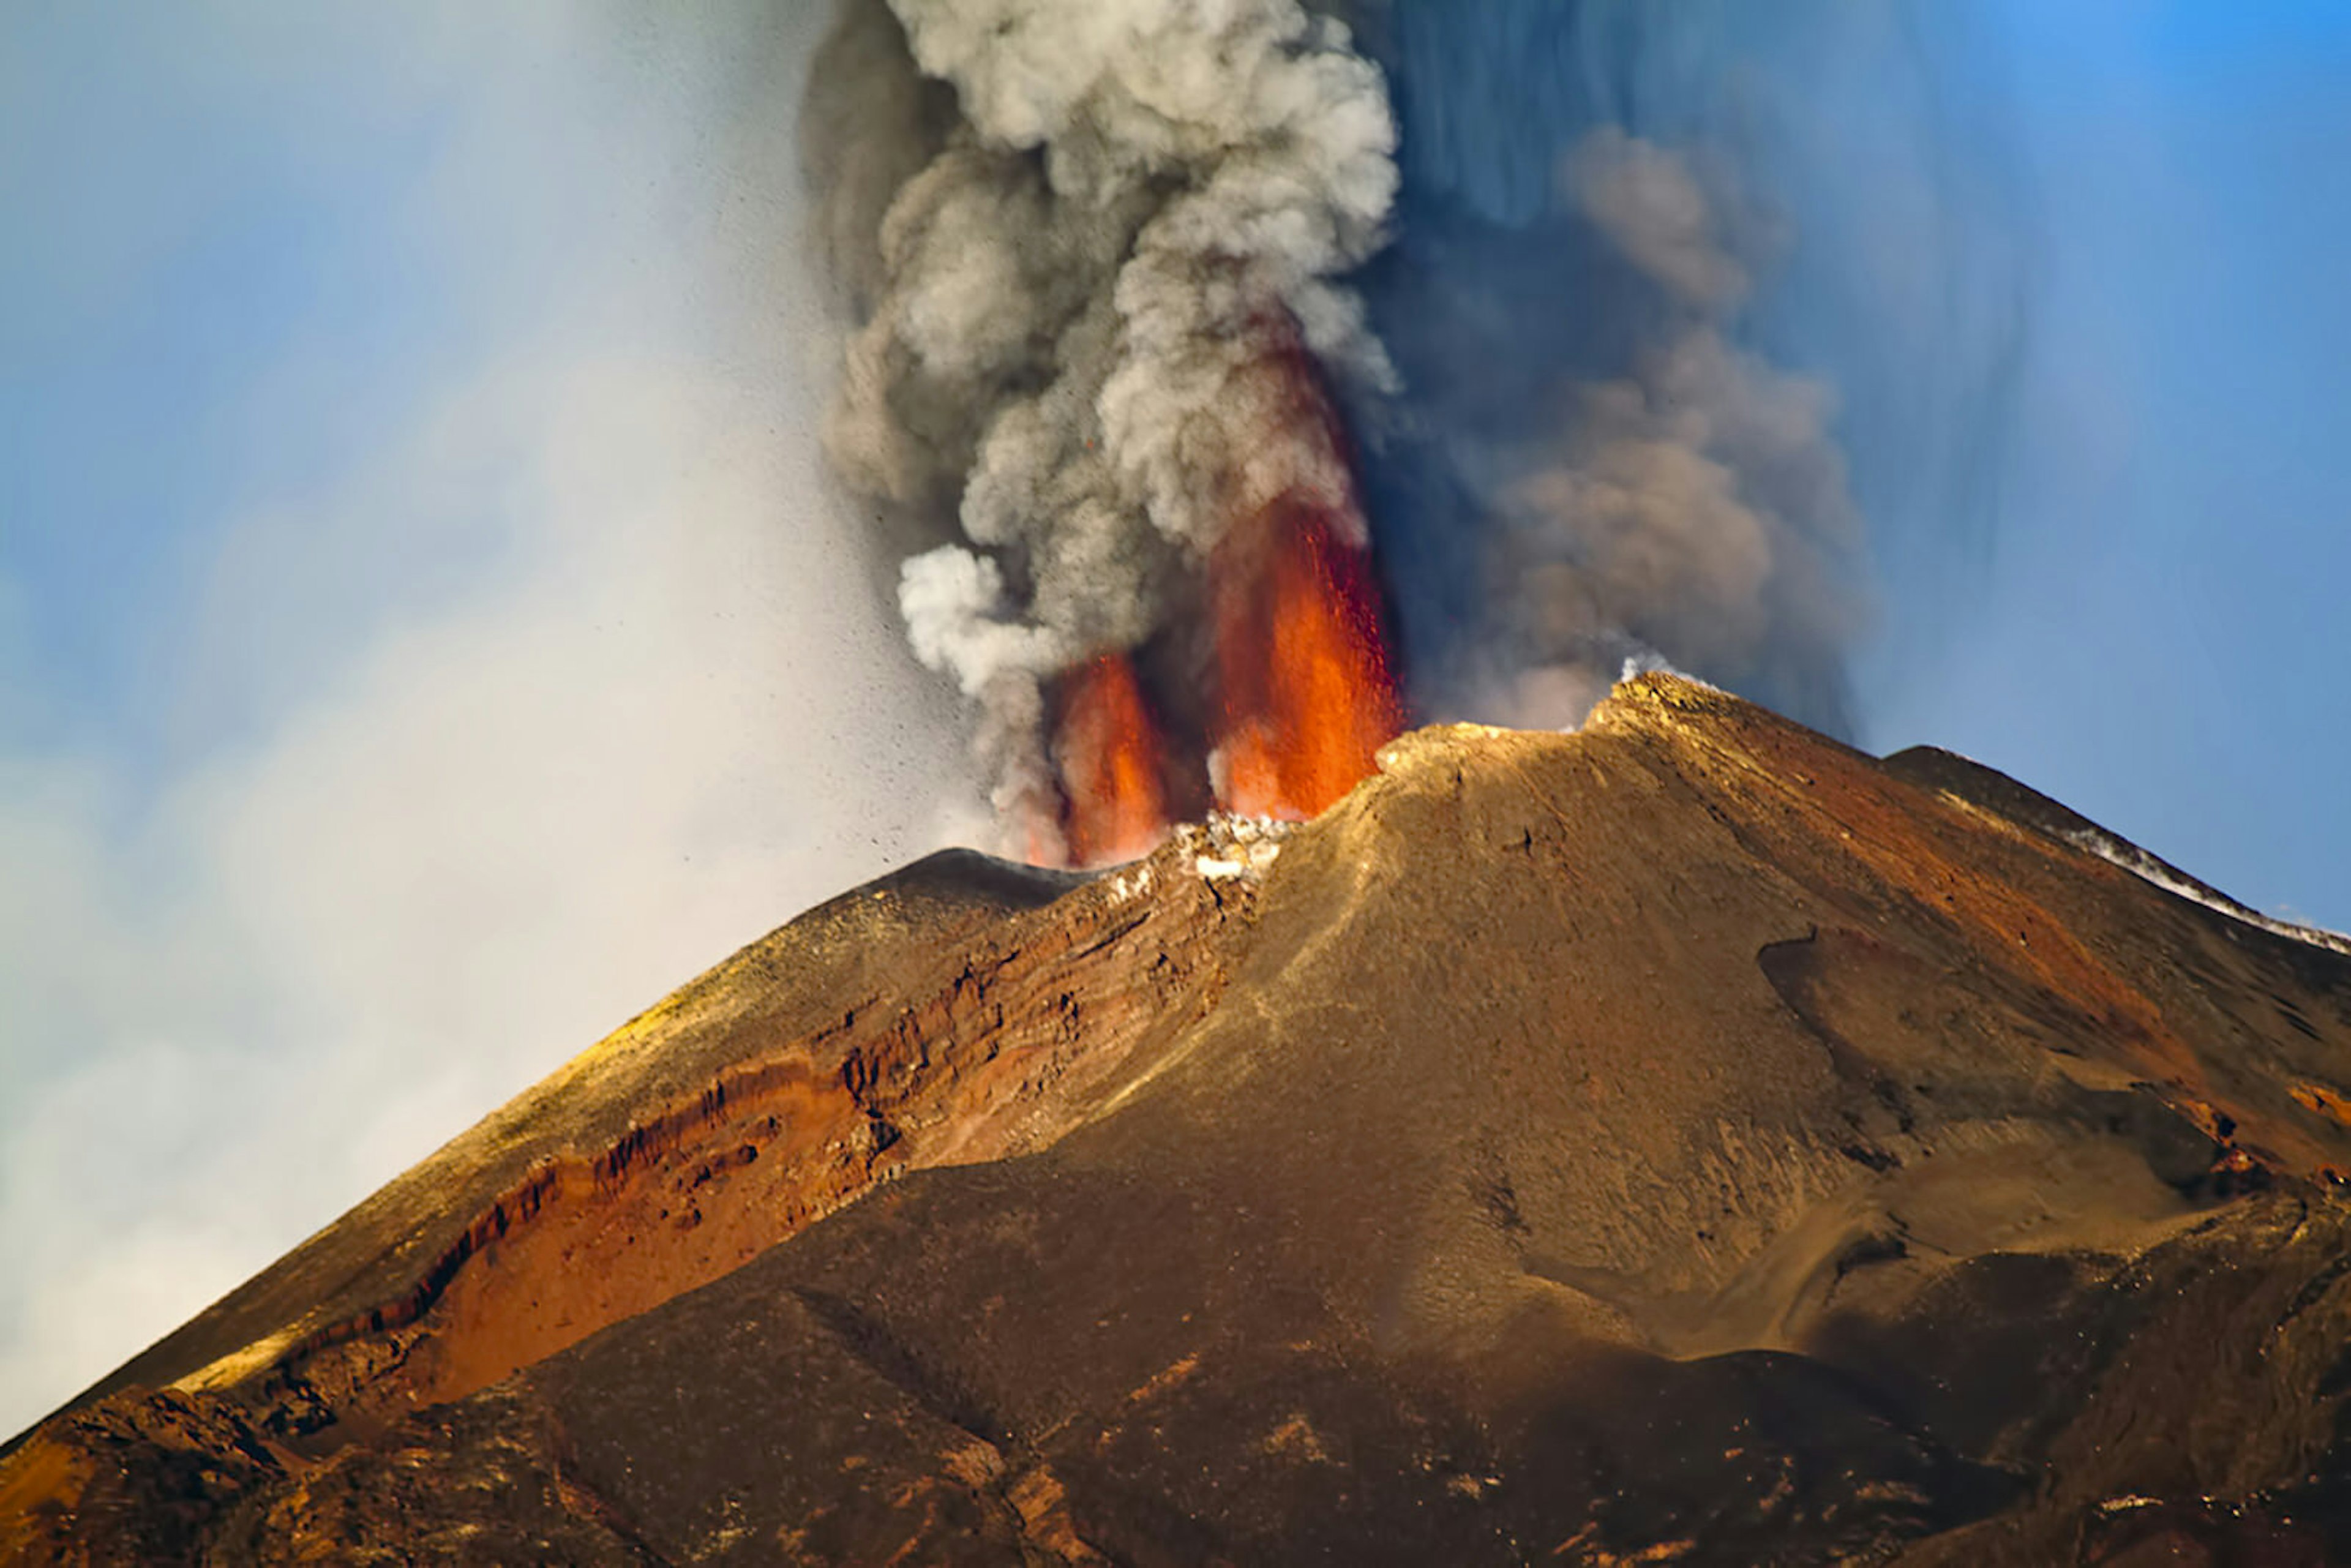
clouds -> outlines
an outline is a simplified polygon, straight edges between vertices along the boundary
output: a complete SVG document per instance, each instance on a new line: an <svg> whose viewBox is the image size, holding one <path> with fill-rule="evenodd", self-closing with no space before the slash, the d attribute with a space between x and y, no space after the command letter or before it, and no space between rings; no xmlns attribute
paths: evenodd
<svg viewBox="0 0 2351 1568"><path fill-rule="evenodd" d="M272 351L247 355L200 419L228 476L151 543L178 565L131 602L94 594L88 608L133 676L113 706L57 673L36 630L0 644L12 690L47 695L0 738L0 1429L29 1421L665 989L808 904L941 841L956 800L954 718L914 665L830 507L812 452L813 404L796 371L826 357L795 280L789 62L806 57L808 19L746 4L676 23L564 8L484 16L454 8L305 27L301 59L245 63L239 14L175 15L210 92L283 137L316 131L338 231L317 264L404 280L363 298L318 279L320 307L263 299L249 325ZM18 601L61 591L38 553L4 557ZM131 273L107 314L139 310L153 291ZM342 119L319 101L338 77L358 107ZM43 302L26 271L11 318ZM397 339L378 375L362 350ZM33 525L71 530L62 507Z"/></svg>

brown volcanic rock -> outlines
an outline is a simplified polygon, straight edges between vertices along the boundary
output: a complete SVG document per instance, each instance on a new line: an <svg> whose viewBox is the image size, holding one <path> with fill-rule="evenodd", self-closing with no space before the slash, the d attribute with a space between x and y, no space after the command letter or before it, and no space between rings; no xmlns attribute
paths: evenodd
<svg viewBox="0 0 2351 1568"><path fill-rule="evenodd" d="M2351 1550L2343 1402L2351 1156L2351 957L2166 892L2084 848L2095 830L2009 780L1937 752L1876 762L1705 687L1648 676L1623 687L1577 737L1424 731L1262 870L1196 832L1140 866L1080 884L948 856L834 902L703 977L299 1249L0 1458L0 1550L43 1560L918 1563L2322 1562Z"/></svg>

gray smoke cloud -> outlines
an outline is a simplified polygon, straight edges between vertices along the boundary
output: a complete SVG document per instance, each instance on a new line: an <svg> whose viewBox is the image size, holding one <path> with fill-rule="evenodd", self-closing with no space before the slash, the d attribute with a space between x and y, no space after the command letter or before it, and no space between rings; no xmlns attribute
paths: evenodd
<svg viewBox="0 0 2351 1568"><path fill-rule="evenodd" d="M1395 379L1355 297L1336 280L1377 250L1396 189L1394 124L1380 72L1353 50L1346 28L1286 0L862 0L848 5L811 84L808 148L825 197L824 246L860 311L826 440L837 473L914 551L904 563L898 599L919 657L956 680L983 715L978 745L1002 811L1018 814L1049 794L1041 683L1094 653L1142 644L1187 601L1186 584L1229 524L1286 495L1317 497L1351 517L1353 480L1326 429L1290 438L1304 415L1289 355L1310 354L1324 373L1377 393ZM921 95L925 78L950 86L959 115L941 132Z"/></svg>
<svg viewBox="0 0 2351 1568"><path fill-rule="evenodd" d="M1840 709L1844 649L1867 623L1866 596L1859 587L1865 537L1831 428L1834 399L1821 382L1779 371L1735 343L1729 329L1750 290L1750 269L1733 253L1726 197L1709 191L1684 156L1605 126L1587 134L1562 163L1563 193L1665 300L1661 318L1622 377L1567 388L1559 420L1542 442L1489 456L1490 502L1503 522L1493 570L1499 675L1472 700L1490 715L1519 725L1574 725L1630 662L1702 670L1736 685L1757 680L1818 714Z"/></svg>
<svg viewBox="0 0 2351 1568"><path fill-rule="evenodd" d="M1273 0L848 0L812 76L802 135L822 214L818 239L854 322L825 443L835 470L898 559L897 598L916 655L956 683L980 716L976 744L1000 813L1048 856L1058 786L1050 735L1053 678L1100 653L1141 648L1202 612L1201 569L1228 527L1288 495L1357 528L1356 481L1318 391L1301 400L1299 356L1378 440L1416 428L1413 401L1348 281L1386 242L1398 202L1397 133L1384 79L1338 20ZM1750 240L1769 229L1677 152L1603 126L1562 159L1554 196L1616 251L1637 299L1635 350L1605 371L1560 370L1550 420L1448 444L1484 517L1437 548L1482 563L1474 678L1421 696L1422 710L1546 726L1576 723L1627 662L1673 664L1841 706L1843 648L1865 618L1855 581L1863 541L1821 385L1775 371L1738 344L1732 329L1751 291ZM1550 308L1608 312L1611 299L1568 298Z"/></svg>

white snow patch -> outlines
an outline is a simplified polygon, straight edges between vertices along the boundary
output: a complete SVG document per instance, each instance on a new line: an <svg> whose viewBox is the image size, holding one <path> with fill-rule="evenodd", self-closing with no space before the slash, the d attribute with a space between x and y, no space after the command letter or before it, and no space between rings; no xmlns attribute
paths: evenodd
<svg viewBox="0 0 2351 1568"><path fill-rule="evenodd" d="M2077 829L2062 834L2066 842L2105 860L2166 892L2220 914L2236 921L2297 942L2351 956L2351 936L2279 920L2249 907L2181 874L2137 846L2101 831Z"/></svg>

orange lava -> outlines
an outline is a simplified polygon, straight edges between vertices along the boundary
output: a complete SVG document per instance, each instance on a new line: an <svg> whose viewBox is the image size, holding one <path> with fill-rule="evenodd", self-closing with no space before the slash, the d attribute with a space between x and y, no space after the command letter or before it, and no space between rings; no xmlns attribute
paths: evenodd
<svg viewBox="0 0 2351 1568"><path fill-rule="evenodd" d="M1052 843L1062 864L1094 866L1145 855L1165 838L1172 811L1194 812L1209 799L1233 813L1302 821L1321 813L1375 769L1375 752L1402 729L1404 709L1391 661L1343 422L1292 319L1271 307L1256 324L1261 352L1228 388L1233 405L1264 437L1249 457L1198 476L1204 493L1222 496L1232 519L1203 564L1201 619L1154 644L1144 667L1155 694L1177 697L1174 707L1155 707L1129 654L1102 653L1061 678L1049 723L1053 779L1026 817L1036 852Z"/></svg>
<svg viewBox="0 0 2351 1568"><path fill-rule="evenodd" d="M1064 677L1055 754L1065 798L1064 833L1068 863L1080 867L1112 863L1144 856L1164 839L1168 821L1161 779L1162 742L1129 658L1112 652L1095 657Z"/></svg>
<svg viewBox="0 0 2351 1568"><path fill-rule="evenodd" d="M1221 761L1217 795L1227 810L1300 820L1319 814L1374 770L1375 752L1402 728L1402 711L1385 646L1378 598L1365 550L1345 541L1328 509L1292 499L1278 503L1224 541L1211 568L1221 712L1216 742Z"/></svg>

